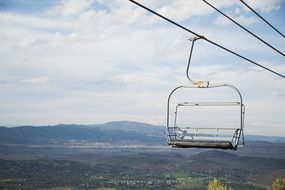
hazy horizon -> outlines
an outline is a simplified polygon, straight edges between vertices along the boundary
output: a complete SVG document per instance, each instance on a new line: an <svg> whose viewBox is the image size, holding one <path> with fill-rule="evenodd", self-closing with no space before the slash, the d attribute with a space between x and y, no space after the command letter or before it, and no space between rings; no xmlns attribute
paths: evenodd
<svg viewBox="0 0 285 190"><path fill-rule="evenodd" d="M49 125L31 125L27 124L19 125L12 125L8 126L2 125L0 123L0 127L12 128L21 127L31 126L32 127L52 127L62 125L76 125L91 126L102 125L110 123L125 122L133 123L144 124L150 125L156 127L161 127L165 128L167 126L161 125L155 125L147 123L137 121L119 120L117 121L112 121L101 123L83 124L85 123L61 123ZM280 137L285 138L285 135L282 135L278 134L274 135L256 134L251 133L249 134L246 133L243 135L248 136L258 136L263 137L261 136L268 137Z"/></svg>

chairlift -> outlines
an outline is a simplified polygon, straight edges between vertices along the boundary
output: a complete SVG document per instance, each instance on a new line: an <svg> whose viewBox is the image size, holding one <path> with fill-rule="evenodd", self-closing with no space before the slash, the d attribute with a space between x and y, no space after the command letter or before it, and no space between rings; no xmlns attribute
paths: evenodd
<svg viewBox="0 0 285 190"><path fill-rule="evenodd" d="M191 59L195 41L205 37L198 36L193 37L189 40L192 41L188 63L186 71L186 75L188 79L192 85L188 86L179 86L172 90L168 97L167 106L167 141L169 145L175 148L205 148L226 149L237 150L237 148L244 145L244 132L243 134L244 123L245 107L243 104L241 93L239 91L236 87L230 84L226 83L217 84L213 84L208 81L195 81L190 78L189 73ZM182 107L189 109L193 108L206 107L214 107L221 108L219 107L237 107L239 114L235 117L238 117L238 126L234 127L202 127L180 126L178 120L179 120L178 116ZM215 88L230 88L237 97L236 101L208 101L190 102L192 101L178 102L176 103L174 108L175 112L173 117L170 116L170 106L173 94L178 93L179 90L184 90L211 89ZM170 123L170 117L175 119L172 126Z"/></svg>

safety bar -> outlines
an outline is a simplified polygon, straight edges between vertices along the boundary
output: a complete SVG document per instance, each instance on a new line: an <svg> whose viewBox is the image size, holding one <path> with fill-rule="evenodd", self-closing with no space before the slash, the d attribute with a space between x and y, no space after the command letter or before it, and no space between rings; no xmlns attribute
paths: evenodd
<svg viewBox="0 0 285 190"><path fill-rule="evenodd" d="M238 102L180 102L182 103L178 103L177 106L240 106L240 103Z"/></svg>

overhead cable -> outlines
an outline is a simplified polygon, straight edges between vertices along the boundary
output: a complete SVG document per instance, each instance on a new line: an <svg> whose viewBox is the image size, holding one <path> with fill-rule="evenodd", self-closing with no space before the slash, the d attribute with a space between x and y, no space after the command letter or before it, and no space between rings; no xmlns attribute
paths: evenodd
<svg viewBox="0 0 285 190"><path fill-rule="evenodd" d="M285 35L276 28L271 24L263 17L258 13L251 7L246 3L242 0L239 1L242 3L249 9L254 13L267 24L274 30L278 33L284 38L285 38Z"/></svg>
<svg viewBox="0 0 285 190"><path fill-rule="evenodd" d="M251 60L223 46L202 36L191 30L177 23L162 15L141 4L133 0L128 0L131 2L152 13L175 25L184 30L199 37L212 44L220 48L237 56L251 63L268 71L283 78L285 78L285 76L277 72L266 67Z"/></svg>
<svg viewBox="0 0 285 190"><path fill-rule="evenodd" d="M205 0L201 0L218 12L234 23L247 32L263 43L269 47L274 50L278 53L284 56L285 56L285 54L276 48L271 45L267 42L265 41L261 38L256 35L252 32L250 31L246 28L233 19L227 15L211 4Z"/></svg>

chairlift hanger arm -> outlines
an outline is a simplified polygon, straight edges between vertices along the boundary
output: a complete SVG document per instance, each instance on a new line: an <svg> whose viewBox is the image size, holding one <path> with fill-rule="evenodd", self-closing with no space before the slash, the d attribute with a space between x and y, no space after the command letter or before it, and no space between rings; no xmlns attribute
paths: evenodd
<svg viewBox="0 0 285 190"><path fill-rule="evenodd" d="M194 85L198 86L200 88L205 88L209 87L209 81L195 81L190 78L190 65L193 51L194 47L194 44L196 40L202 39L205 37L201 36L195 36L189 39L191 42L192 40L192 44L191 45L189 57L186 71L186 75L189 81Z"/></svg>
<svg viewBox="0 0 285 190"><path fill-rule="evenodd" d="M219 44L206 38L202 38L206 41L220 48L245 60L251 63L268 71L283 78L285 78L285 75L283 75L275 71L253 61L240 54L237 53ZM133 0L128 0L131 2L148 11L169 22L186 31L199 37L203 37L203 36L177 23L162 15L141 4Z"/></svg>

